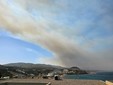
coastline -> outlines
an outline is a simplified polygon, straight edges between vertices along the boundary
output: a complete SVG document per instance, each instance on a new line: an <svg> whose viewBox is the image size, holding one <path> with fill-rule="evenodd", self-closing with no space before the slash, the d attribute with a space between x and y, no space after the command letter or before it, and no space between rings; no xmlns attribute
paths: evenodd
<svg viewBox="0 0 113 85"><path fill-rule="evenodd" d="M95 74L91 74L77 75L65 75L64 78L69 79L81 79L94 80L100 80L104 81L108 80L110 80L108 81L113 80L113 75L112 77L113 73L113 72L99 72Z"/></svg>

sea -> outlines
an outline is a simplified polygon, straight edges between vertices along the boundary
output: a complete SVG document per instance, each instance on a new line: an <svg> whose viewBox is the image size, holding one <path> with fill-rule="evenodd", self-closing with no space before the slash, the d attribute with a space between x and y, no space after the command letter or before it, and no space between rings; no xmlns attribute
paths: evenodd
<svg viewBox="0 0 113 85"><path fill-rule="evenodd" d="M64 78L67 79L79 79L92 80L103 80L104 81L109 80L113 80L113 72L98 72L94 74L83 74L79 75L81 74L77 75L79 74L75 75L70 74L72 75L64 75Z"/></svg>

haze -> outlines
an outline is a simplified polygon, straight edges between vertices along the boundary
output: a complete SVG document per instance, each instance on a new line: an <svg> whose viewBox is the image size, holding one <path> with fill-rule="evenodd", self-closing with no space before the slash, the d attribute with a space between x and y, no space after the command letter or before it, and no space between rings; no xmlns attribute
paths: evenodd
<svg viewBox="0 0 113 85"><path fill-rule="evenodd" d="M13 62L25 62L40 63L57 65L66 66L78 66L83 69L104 70L113 70L113 15L113 0L58 0L1 0L0 3L0 51L1 51L0 55L1 59L0 60L1 64Z"/></svg>

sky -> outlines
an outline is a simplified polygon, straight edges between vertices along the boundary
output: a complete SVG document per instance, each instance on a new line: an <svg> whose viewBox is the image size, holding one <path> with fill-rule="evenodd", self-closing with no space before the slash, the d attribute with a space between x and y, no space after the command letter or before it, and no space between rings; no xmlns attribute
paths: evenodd
<svg viewBox="0 0 113 85"><path fill-rule="evenodd" d="M0 0L0 64L12 63L16 62L37 63L39 63L57 65L69 67L70 66L78 66L83 69L104 70L113 70L113 66L112 68L113 62L113 0L58 0Z"/></svg>

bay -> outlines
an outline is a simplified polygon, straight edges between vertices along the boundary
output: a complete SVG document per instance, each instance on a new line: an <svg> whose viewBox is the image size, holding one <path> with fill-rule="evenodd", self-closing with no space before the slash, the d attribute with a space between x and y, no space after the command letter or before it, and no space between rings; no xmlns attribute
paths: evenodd
<svg viewBox="0 0 113 85"><path fill-rule="evenodd" d="M113 72L99 72L95 74L89 74L75 75L65 75L64 78L67 79L79 79L92 80L104 80L102 81L109 80L113 80Z"/></svg>

